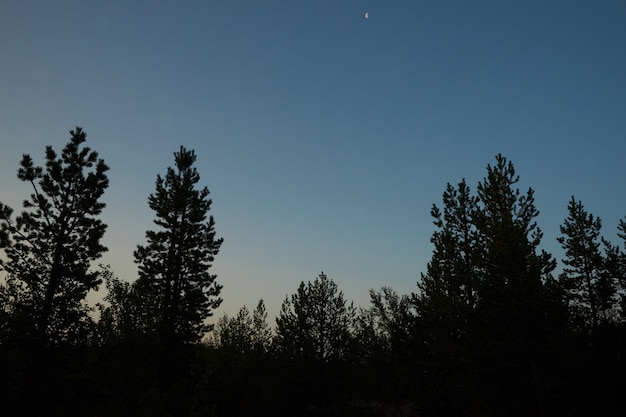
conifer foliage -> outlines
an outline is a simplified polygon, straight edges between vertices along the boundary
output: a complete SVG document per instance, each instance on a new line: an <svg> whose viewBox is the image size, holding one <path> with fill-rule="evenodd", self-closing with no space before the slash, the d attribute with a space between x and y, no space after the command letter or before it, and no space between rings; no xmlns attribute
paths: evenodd
<svg viewBox="0 0 626 417"><path fill-rule="evenodd" d="M212 327L207 320L221 304L221 286L210 268L224 241L216 236L208 188L200 186L195 152L181 146L164 176L156 175L156 190L147 198L157 227L146 232L146 243L133 251L140 277L133 282L118 278L110 267L90 268L106 249L100 242L107 226L100 220L109 167L84 144L87 135L78 126L60 155L47 146L45 166L36 166L29 154L23 156L17 176L34 190L16 218L9 206L0 203L0 377L0 399L3 415L196 416L416 416L621 415L626 374L626 217L618 223L619 246L601 236L601 222L572 197L558 240L565 252L562 273L554 279L555 259L543 249L533 190L519 191L519 178L512 163L500 154L474 189L463 180L444 189L442 205L431 206L433 254L413 294L403 295L384 285L379 291L370 290L370 307L357 310L324 272L311 281L301 282L295 293L286 297L271 330L263 299L251 311L244 305L233 318L223 313L207 343L198 343ZM84 298L104 280L106 291L96 323Z"/></svg>
<svg viewBox="0 0 626 417"><path fill-rule="evenodd" d="M195 152L182 147L174 154L175 168L169 167L165 176L157 175L156 192L149 196L149 205L156 215L154 222L160 229L146 232L147 244L143 246L139 245L134 253L135 261L139 266L139 278L136 285L154 296L158 327L157 331L166 345L197 342L211 328L205 321L221 303L220 293L222 286L216 282L216 275L210 273L209 269L223 242L223 238L216 238L214 216L206 216L212 204L207 187L197 188L200 177L194 165L196 158Z"/></svg>
<svg viewBox="0 0 626 417"><path fill-rule="evenodd" d="M268 351L271 341L271 330L267 321L267 314L264 302L261 298L258 303L252 314L245 305L241 308L235 317L229 317L226 313L218 320L217 324L213 330L213 335L214 343L220 348L233 351L242 354L253 352L260 353L264 353Z"/></svg>
<svg viewBox="0 0 626 417"><path fill-rule="evenodd" d="M560 231L563 235L557 239L565 251L566 257L563 262L566 266L561 276L569 296L570 305L573 311L573 317L580 320L584 323L582 327L590 326L594 332L601 323L610 321L616 292L614 278L605 268L605 260L600 250L602 224L601 219L586 211L582 203L572 196L568 206L568 216L560 227Z"/></svg>
<svg viewBox="0 0 626 417"><path fill-rule="evenodd" d="M545 382L539 378L540 357L552 349L549 340L558 334L561 306L551 273L556 263L549 254L539 249L542 233L535 220L539 213L534 204L533 189L523 193L516 187L519 180L512 163L501 155L496 155L496 164L487 166L487 176L477 185L477 195L473 196L464 180L455 188L449 184L443 195L443 211L434 205L431 213L437 228L431 240L435 247L432 259L418 286L421 291L413 296L418 315L417 336L423 350L420 354L425 372L423 383L431 395L424 399L425 407L435 414L457 413L470 409L482 415L499 410L511 415L517 409L529 414L540 413L544 405L542 393Z"/></svg>
<svg viewBox="0 0 626 417"><path fill-rule="evenodd" d="M335 282L322 272L313 282L301 283L296 293L284 301L279 315L276 320L277 326L276 344L282 352L294 358L304 358L322 361L343 358L348 352L356 310L352 303L348 304Z"/></svg>
<svg viewBox="0 0 626 417"><path fill-rule="evenodd" d="M46 147L46 162L45 167L35 165L30 155L24 153L17 175L20 180L29 184L34 192L23 203L24 211L13 220L11 208L0 202L0 245L8 256L8 261L0 261L0 265L8 274L6 285L2 288L5 311L10 311L13 325L20 323L31 330L22 329L22 334L32 332L41 343L52 344L71 340L89 320L86 307L82 303L88 292L97 288L101 281L98 271L89 270L91 262L99 258L106 249L100 242L107 227L98 217L105 206L101 199L109 183L106 173L109 168L96 152L82 145L86 140L86 133L80 128L70 131L71 137L59 156L50 145Z"/></svg>

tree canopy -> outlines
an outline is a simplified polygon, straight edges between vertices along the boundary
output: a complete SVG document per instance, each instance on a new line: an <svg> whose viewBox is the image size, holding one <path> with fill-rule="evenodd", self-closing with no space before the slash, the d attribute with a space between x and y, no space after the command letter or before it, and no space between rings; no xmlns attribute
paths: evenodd
<svg viewBox="0 0 626 417"><path fill-rule="evenodd" d="M356 311L352 303L348 303L334 281L322 272L313 282L301 283L296 293L284 300L279 316L276 320L277 326L276 344L278 348L289 356L308 358L322 361L326 361L343 357L348 353L353 323Z"/></svg>
<svg viewBox="0 0 626 417"><path fill-rule="evenodd" d="M23 203L24 211L13 220L11 208L0 202L0 245L8 256L8 261L0 261L0 265L8 274L6 284L2 290L9 309L21 318L14 323L28 322L38 336L50 343L55 343L71 340L89 319L83 302L88 292L97 288L101 281L98 270L90 270L91 262L99 258L106 248L100 243L107 226L98 218L105 206L101 199L109 183L106 173L109 168L96 152L83 145L86 140L86 133L79 127L69 132L71 137L59 156L50 145L45 148L46 167L35 165L30 155L24 154L17 174L18 178L32 187L32 193Z"/></svg>
<svg viewBox="0 0 626 417"><path fill-rule="evenodd" d="M145 292L156 294L154 310L158 315L158 331L166 345L199 341L211 326L205 321L221 303L220 293L222 286L216 282L217 276L208 272L224 240L216 237L214 216L207 216L212 204L207 187L195 188L201 177L195 167L196 156L194 151L181 146L180 150L174 153L175 168L169 167L165 177L157 176L155 192L148 197L149 205L156 215L154 222L160 229L146 232L147 246L139 245L134 253L135 260L139 267L138 287L142 287Z"/></svg>
<svg viewBox="0 0 626 417"><path fill-rule="evenodd" d="M284 301L272 329L263 299L251 311L244 304L233 317L224 312L213 324L210 318L221 303L221 286L211 268L224 240L216 235L208 187L201 187L195 152L181 146L164 176L157 175L155 191L147 197L156 224L133 253L140 276L135 282L115 275L113 266L91 266L106 249L101 242L106 226L100 219L109 166L84 144L87 135L78 127L59 156L49 145L44 166L37 166L29 155L23 155L17 177L33 189L18 217L9 206L0 202L0 268L0 397L5 415L198 416L439 416L616 415L623 407L621 388L626 380L626 217L617 226L618 245L601 235L602 222L572 196L557 240L565 251L561 272L555 277L556 260L543 249L533 189L521 190L514 164L500 154L487 167L485 177L472 189L465 179L444 188L441 205L434 204L430 212L435 228L431 238L433 253L412 294L399 294L388 286L369 291L370 305L356 309L333 280L322 272L312 281L303 281ZM106 292L95 310L86 303L85 296L104 282Z"/></svg>

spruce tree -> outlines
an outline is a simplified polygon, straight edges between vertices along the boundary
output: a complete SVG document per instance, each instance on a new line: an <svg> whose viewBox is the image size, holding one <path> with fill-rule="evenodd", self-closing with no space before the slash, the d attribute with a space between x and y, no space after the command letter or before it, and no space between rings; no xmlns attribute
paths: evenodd
<svg viewBox="0 0 626 417"><path fill-rule="evenodd" d="M196 153L181 146L180 150L174 153L175 168L169 167L165 176L157 175L156 192L149 196L149 205L156 215L154 222L160 229L146 232L147 246L139 245L134 253L135 261L139 266L139 278L135 285L155 301L154 312L157 316L157 331L165 348L199 341L211 327L205 321L221 303L220 293L222 286L216 282L216 276L209 271L224 239L216 237L214 218L208 215L212 203L208 188L197 188L200 177L195 167Z"/></svg>

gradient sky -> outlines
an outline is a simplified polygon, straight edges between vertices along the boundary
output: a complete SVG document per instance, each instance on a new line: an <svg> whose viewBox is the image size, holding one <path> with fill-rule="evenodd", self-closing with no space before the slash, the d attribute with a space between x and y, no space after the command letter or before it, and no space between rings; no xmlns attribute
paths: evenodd
<svg viewBox="0 0 626 417"><path fill-rule="evenodd" d="M217 233L226 240L214 264L225 302L215 314L234 314L244 303L252 308L261 297L273 316L286 296L324 270L357 305L368 304L368 289L389 285L401 293L412 292L432 253L430 206L440 202L445 185L466 178L473 190L499 152L515 163L523 188L534 187L545 249L562 258L556 238L571 194L604 221L604 235L615 240L617 223L626 213L626 164L626 3L622 1L407 1L381 0L49 1L7 0L0 5L0 200L16 208L31 190L14 177L23 152L42 164L45 144L61 150L75 125L88 132L88 145L99 152L111 168L104 220L109 226L104 243L110 248L104 259L122 279L133 281L137 275L131 254L155 218L146 204L157 175L173 164L173 153L181 144L196 150L202 183L210 188Z"/></svg>

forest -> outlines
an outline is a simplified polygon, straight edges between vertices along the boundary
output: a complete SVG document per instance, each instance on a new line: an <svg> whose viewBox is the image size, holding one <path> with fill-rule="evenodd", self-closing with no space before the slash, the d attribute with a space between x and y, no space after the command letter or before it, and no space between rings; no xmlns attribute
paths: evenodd
<svg viewBox="0 0 626 417"><path fill-rule="evenodd" d="M557 239L566 256L561 261L541 248L543 234L535 221L539 213L532 189L520 190L514 164L499 153L480 182L471 186L464 180L444 187L441 202L432 205L432 255L411 294L399 294L388 286L370 290L370 305L356 307L325 272L289 291L274 322L270 322L263 299L254 307L243 306L235 316L212 316L221 304L222 283L210 270L224 240L217 234L207 187L201 185L194 151L181 146L164 175L159 175L147 202L154 215L154 225L133 253L139 277L132 283L115 276L111 267L97 263L106 250L101 241L108 226L101 221L109 168L97 152L86 146L86 133L77 126L60 154L48 145L43 166L26 153L19 163L16 177L26 185L21 213L0 202L0 401L3 416L562 416L623 415L626 380L626 216L618 223L618 244L605 237L601 220L572 195ZM85 300L89 291L105 288L105 299L93 307Z"/></svg>

